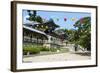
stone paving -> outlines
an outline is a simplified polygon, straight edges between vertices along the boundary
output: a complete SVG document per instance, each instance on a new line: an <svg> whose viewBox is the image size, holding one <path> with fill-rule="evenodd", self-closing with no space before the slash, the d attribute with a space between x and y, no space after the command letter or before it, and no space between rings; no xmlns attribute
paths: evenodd
<svg viewBox="0 0 100 73"><path fill-rule="evenodd" d="M23 57L23 62L48 62L61 61L65 61L72 60L70 61L77 60L86 60L91 59L91 56L88 56L84 55L86 56L82 55L73 53L66 52L68 53L65 53L54 54L46 55L34 55L27 57Z"/></svg>

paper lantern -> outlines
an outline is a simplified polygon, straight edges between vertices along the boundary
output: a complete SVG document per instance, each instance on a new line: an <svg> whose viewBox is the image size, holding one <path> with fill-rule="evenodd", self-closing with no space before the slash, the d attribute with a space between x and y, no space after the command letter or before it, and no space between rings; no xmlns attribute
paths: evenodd
<svg viewBox="0 0 100 73"><path fill-rule="evenodd" d="M38 27L40 25L35 25Z"/></svg>
<svg viewBox="0 0 100 73"><path fill-rule="evenodd" d="M75 18L70 19L73 21L74 21L77 19Z"/></svg>
<svg viewBox="0 0 100 73"><path fill-rule="evenodd" d="M82 24L83 23L83 19L80 19L80 23Z"/></svg>
<svg viewBox="0 0 100 73"><path fill-rule="evenodd" d="M64 21L67 21L67 18L64 18Z"/></svg>
<svg viewBox="0 0 100 73"><path fill-rule="evenodd" d="M46 29L48 29L48 26L46 26Z"/></svg>
<svg viewBox="0 0 100 73"><path fill-rule="evenodd" d="M43 24L41 27L43 28Z"/></svg>

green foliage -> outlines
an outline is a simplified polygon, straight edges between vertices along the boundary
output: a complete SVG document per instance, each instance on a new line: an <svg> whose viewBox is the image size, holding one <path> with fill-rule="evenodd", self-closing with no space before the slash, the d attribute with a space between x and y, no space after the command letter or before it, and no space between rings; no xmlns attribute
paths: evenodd
<svg viewBox="0 0 100 73"><path fill-rule="evenodd" d="M42 23L43 23L43 21L41 17L40 16L36 16L35 19L35 21Z"/></svg>
<svg viewBox="0 0 100 73"><path fill-rule="evenodd" d="M77 38L78 37L74 34L77 34L76 30L72 29L70 30L66 30L66 31L68 34L68 41L73 43Z"/></svg>
<svg viewBox="0 0 100 73"><path fill-rule="evenodd" d="M33 45L35 46L29 45L28 46L24 46L23 49L23 54L27 54L29 51L29 54L36 54L41 52L42 51L50 51L50 49L45 47L39 46L37 46Z"/></svg>
<svg viewBox="0 0 100 73"><path fill-rule="evenodd" d="M50 51L50 49L45 47L41 47L41 49L39 50L44 51Z"/></svg>
<svg viewBox="0 0 100 73"><path fill-rule="evenodd" d="M42 46L32 45L26 45L28 46L24 46L23 49L23 55L38 54L41 52L45 52L43 51L48 52L52 52L50 53L54 52L52 53L57 53L57 51L62 52L68 52L69 50L68 49L60 48L47 48Z"/></svg>
<svg viewBox="0 0 100 73"><path fill-rule="evenodd" d="M43 23L43 21L41 17L39 16L35 16L35 17L32 15L31 15L28 20L33 21L40 22L38 23Z"/></svg>
<svg viewBox="0 0 100 73"><path fill-rule="evenodd" d="M35 54L40 53L40 48L36 47L29 46L27 47L23 47L23 53L25 53L29 52L31 54Z"/></svg>
<svg viewBox="0 0 100 73"><path fill-rule="evenodd" d="M55 48L50 48L51 53L52 52L56 52L58 50Z"/></svg>
<svg viewBox="0 0 100 73"><path fill-rule="evenodd" d="M74 26L77 27L76 33L74 35L75 43L79 44L80 45L85 48L89 48L90 51L91 47L90 49L91 36L91 18L90 17L87 17L83 18L77 21Z"/></svg>
<svg viewBox="0 0 100 73"><path fill-rule="evenodd" d="M39 16L37 16L37 12L35 10L31 11L33 12L32 14L30 10L27 10L28 13L30 17L29 16L28 20L33 21L40 22L38 23L43 23L43 21L41 17Z"/></svg>
<svg viewBox="0 0 100 73"><path fill-rule="evenodd" d="M91 47L91 18L89 17L85 17L77 21L74 25L75 28L76 26L76 29L69 29L71 30L65 29L65 30L68 35L67 39L68 38L67 40L69 41L66 43L74 43L74 44L82 46L84 48L89 48L87 49L91 50L90 45Z"/></svg>
<svg viewBox="0 0 100 73"><path fill-rule="evenodd" d="M82 35L80 38L79 43L82 47L87 48L88 48L90 41L90 40L89 36L85 35Z"/></svg>

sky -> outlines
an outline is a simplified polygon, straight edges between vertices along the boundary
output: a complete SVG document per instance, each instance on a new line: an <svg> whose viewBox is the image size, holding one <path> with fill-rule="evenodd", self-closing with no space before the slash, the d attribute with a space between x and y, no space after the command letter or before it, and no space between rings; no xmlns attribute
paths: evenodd
<svg viewBox="0 0 100 73"><path fill-rule="evenodd" d="M89 13L75 12L69 12L55 11L37 11L37 15L41 16L42 18L48 20L52 18L54 20L55 24L59 25L60 27L58 28L60 28L63 29L61 28L66 29L75 29L75 27L73 26L75 23L75 22L84 17L91 17L91 14ZM29 23L30 21L25 18L28 18L29 16L27 10L23 10L23 23ZM64 20L65 19L67 20Z"/></svg>

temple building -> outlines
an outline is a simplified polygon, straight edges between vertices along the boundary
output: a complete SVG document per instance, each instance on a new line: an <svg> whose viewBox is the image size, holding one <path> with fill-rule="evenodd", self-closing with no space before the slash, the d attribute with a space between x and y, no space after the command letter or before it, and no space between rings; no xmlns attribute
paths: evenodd
<svg viewBox="0 0 100 73"><path fill-rule="evenodd" d="M64 40L62 40L61 35L54 32L55 29L59 27L59 26L55 24L53 20L52 19L44 23L37 23L37 22L33 24L28 24L30 23L23 24L23 44L26 45L32 44L34 46L35 45L39 45L44 46L50 48L60 48L64 46L66 46L66 41Z"/></svg>

